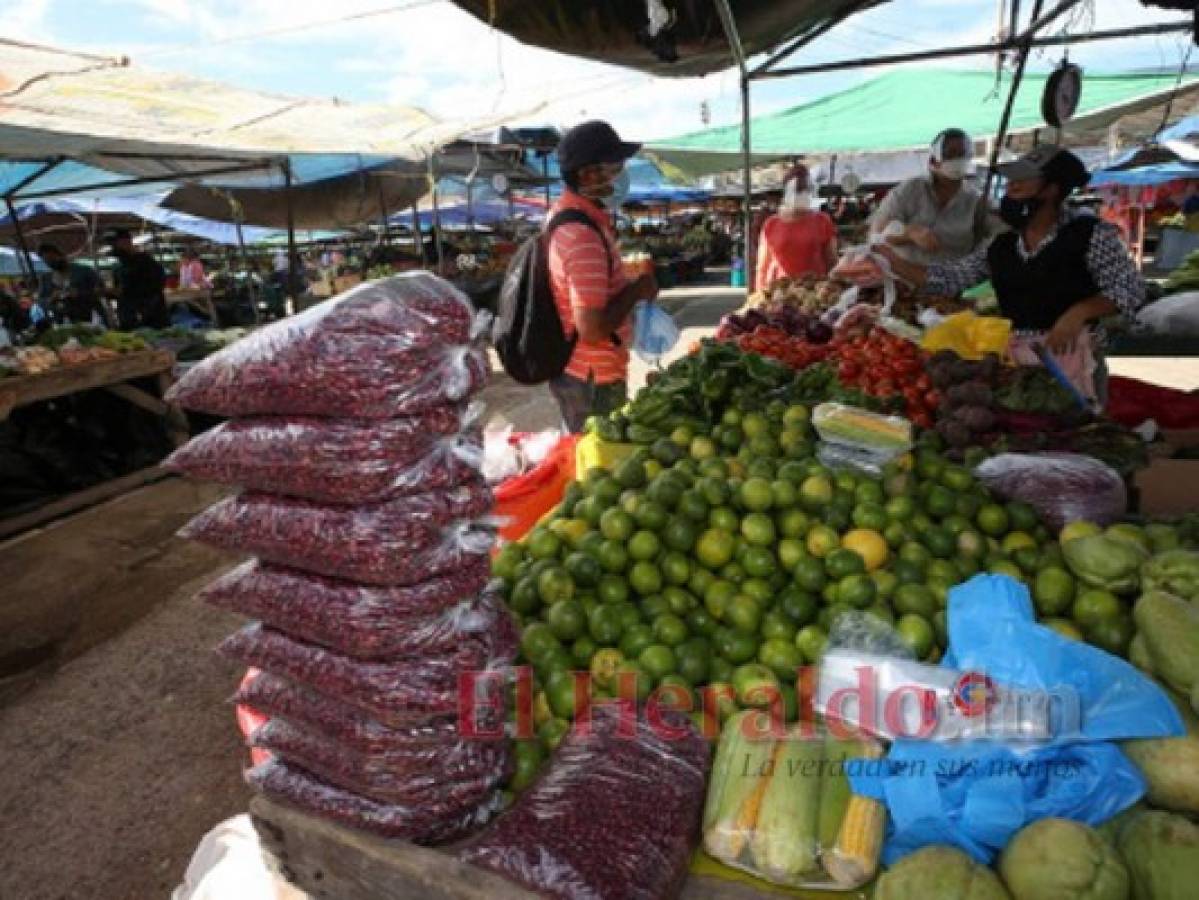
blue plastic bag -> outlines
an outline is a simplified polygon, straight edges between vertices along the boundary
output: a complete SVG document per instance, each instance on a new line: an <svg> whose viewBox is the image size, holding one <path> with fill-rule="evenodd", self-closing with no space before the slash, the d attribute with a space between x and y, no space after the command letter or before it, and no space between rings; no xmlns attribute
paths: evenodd
<svg viewBox="0 0 1199 900"><path fill-rule="evenodd" d="M1080 702L1080 727L1043 745L1009 745L986 741L955 742L896 741L881 764L850 773L853 791L884 801L890 814L884 860L888 865L929 844L950 844L988 865L1022 826L1045 817L1064 817L1097 826L1139 800L1146 788L1142 775L1111 740L1182 735L1184 728L1179 714L1164 692L1132 666L1094 647L1071 640L1035 623L1027 588L1007 576L977 576L951 590L948 611L949 649L942 664L956 669L983 672L1000 684L1039 690L1065 687L1074 690Z"/></svg>
<svg viewBox="0 0 1199 900"><path fill-rule="evenodd" d="M653 302L639 302L634 309L634 333L633 348L640 358L649 363L654 363L678 343L680 332L671 315Z"/></svg>

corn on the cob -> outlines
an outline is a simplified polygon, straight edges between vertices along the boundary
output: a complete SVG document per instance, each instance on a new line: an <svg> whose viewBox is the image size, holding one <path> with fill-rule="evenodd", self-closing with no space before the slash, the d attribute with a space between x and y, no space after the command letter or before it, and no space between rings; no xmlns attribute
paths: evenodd
<svg viewBox="0 0 1199 900"><path fill-rule="evenodd" d="M820 769L824 754L824 742L820 740L806 740L797 733L780 742L774 761L774 773L762 802L751 843L754 868L767 878L785 884L798 882L818 871L816 834L820 781Z"/></svg>
<svg viewBox="0 0 1199 900"><path fill-rule="evenodd" d="M912 446L911 424L903 419L881 415L836 403L824 403L817 407L812 416L813 424L822 438L872 448L902 450Z"/></svg>
<svg viewBox="0 0 1199 900"><path fill-rule="evenodd" d="M850 797L838 836L831 853L825 855L824 866L829 875L843 888L852 888L869 881L877 871L885 822L885 810L879 802L861 795L855 794ZM857 758L876 759L881 756L881 747L871 742L863 742L860 751L854 754Z"/></svg>
<svg viewBox="0 0 1199 900"><path fill-rule="evenodd" d="M828 855L836 843L852 793L844 766L846 759L857 756L861 747L860 742L849 740L839 740L829 737L826 743L825 761L821 771L818 829L818 841L823 854Z"/></svg>
<svg viewBox="0 0 1199 900"><path fill-rule="evenodd" d="M757 820L759 809L769 781L775 742L765 739L749 740L744 726L747 716L762 716L761 711L744 711L729 719L724 725L714 761L705 810L703 830L705 848L713 857L733 863L743 852Z"/></svg>

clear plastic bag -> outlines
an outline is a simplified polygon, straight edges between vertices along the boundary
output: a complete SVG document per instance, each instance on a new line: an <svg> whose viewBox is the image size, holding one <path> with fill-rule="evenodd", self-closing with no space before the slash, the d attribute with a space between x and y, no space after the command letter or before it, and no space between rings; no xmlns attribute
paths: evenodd
<svg viewBox="0 0 1199 900"><path fill-rule="evenodd" d="M481 800L468 794L463 800L455 790L448 790L435 801L406 805L380 803L334 786L299 768L278 760L271 760L246 772L246 781L255 790L271 799L343 825L389 838L402 839L418 844L431 845L449 842L467 835L491 819L500 808L502 802L498 792Z"/></svg>
<svg viewBox="0 0 1199 900"><path fill-rule="evenodd" d="M516 625L506 614L493 632L464 642L453 652L430 657L404 657L388 661L357 660L293 638L255 622L225 639L218 648L223 655L258 669L305 685L330 697L352 704L390 726L412 726L464 712L460 707L461 675L483 673L508 666L515 657L517 645ZM477 691L488 692L496 690L495 678L479 677L476 682ZM495 696L490 694L475 699L481 704L494 704Z"/></svg>
<svg viewBox="0 0 1199 900"><path fill-rule="evenodd" d="M880 744L868 738L835 738L809 725L796 727L776 738L764 712L744 711L727 720L721 734L704 811L703 846L707 853L726 864L772 882L793 887L841 890L854 889L871 880L878 868L886 815L882 803L850 792L849 775L883 756Z"/></svg>
<svg viewBox="0 0 1199 900"><path fill-rule="evenodd" d="M266 750L316 775L334 785L379 802L413 804L436 802L440 796L451 790L462 799L474 798L481 801L511 775L513 760L510 747L507 741L477 741L458 738L451 742L406 750L367 754L350 749L276 718L257 729L248 740L252 747Z"/></svg>
<svg viewBox="0 0 1199 900"><path fill-rule="evenodd" d="M900 455L902 451L878 451L849 446L844 444L828 443L821 441L817 447L817 457L820 462L836 471L847 470L858 472L874 477L880 477L887 463Z"/></svg>
<svg viewBox="0 0 1199 900"><path fill-rule="evenodd" d="M488 553L495 538L491 527L470 521L491 509L491 491L480 483L447 491L414 495L360 507L329 506L310 501L259 493L247 493L224 499L198 515L180 530L180 536L236 552L254 554L268 562L370 584L395 585L412 584L452 570L476 556Z"/></svg>
<svg viewBox="0 0 1199 900"><path fill-rule="evenodd" d="M340 419L310 417L257 417L230 420L192 439L163 462L165 467L193 477L254 490L330 503L355 504L378 502L398 496L457 486L471 480L481 463L481 442L476 432L460 433L466 418L462 407L440 406L413 417L382 420Z"/></svg>
<svg viewBox="0 0 1199 900"><path fill-rule="evenodd" d="M603 706L593 709L589 729L575 728L567 735L546 770L493 825L469 840L457 854L464 861L497 873L544 897L603 900L654 900L676 896L686 878L701 811L710 752L706 742L683 715L664 709L661 728L655 728L643 716L633 723L619 707Z"/></svg>
<svg viewBox="0 0 1199 900"><path fill-rule="evenodd" d="M198 599L222 609L235 612L302 639L322 645L346 655L364 659L430 654L454 647L462 638L493 629L501 613L501 603L495 595L477 596L488 580L487 564L481 560L464 570L453 571L410 587L378 587L331 579L250 561L225 574L199 592Z"/></svg>
<svg viewBox="0 0 1199 900"><path fill-rule="evenodd" d="M432 747L441 747L460 739L458 717L427 718L423 721L398 726L386 724L360 710L305 686L267 672L254 671L243 682L233 701L270 717L281 717L327 737L338 744L364 754L380 754L422 751ZM497 702L479 708L480 714L476 722L478 731L490 733L502 725L505 714L503 703ZM502 692L497 684L491 700L502 701Z"/></svg>
<svg viewBox="0 0 1199 900"><path fill-rule="evenodd" d="M840 403L826 402L817 406L813 412L812 423L823 441L865 451L903 453L912 447L912 426L910 421L901 417L878 414Z"/></svg>
<svg viewBox="0 0 1199 900"><path fill-rule="evenodd" d="M1032 454L1000 454L981 463L974 471L984 485L1007 500L1018 500L1030 504L1042 519L1056 532L1071 521L1084 520L1104 525L1118 521L1126 515L1128 498L1123 480L1116 471L1093 457L1076 454L1047 452Z"/></svg>
<svg viewBox="0 0 1199 900"><path fill-rule="evenodd" d="M376 418L390 418L462 400L484 384L489 368L485 352L471 345L481 334L469 299L446 281L420 271L367 283L313 308L260 329L190 369L168 392L167 399L184 407L223 416L275 414Z"/></svg>

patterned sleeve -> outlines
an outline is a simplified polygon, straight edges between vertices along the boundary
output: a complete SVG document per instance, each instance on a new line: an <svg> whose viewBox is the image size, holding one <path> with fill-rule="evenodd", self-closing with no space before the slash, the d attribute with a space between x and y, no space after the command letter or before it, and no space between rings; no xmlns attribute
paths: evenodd
<svg viewBox="0 0 1199 900"><path fill-rule="evenodd" d="M924 293L932 295L953 297L986 280L990 275L987 253L989 246L988 241L960 260L947 263L935 263L928 266Z"/></svg>
<svg viewBox="0 0 1199 900"><path fill-rule="evenodd" d="M1132 319L1145 300L1145 284L1130 254L1120 238L1118 230L1109 223L1101 222L1094 228L1086 259L1088 269L1101 294L1116 304L1122 316L1127 319Z"/></svg>

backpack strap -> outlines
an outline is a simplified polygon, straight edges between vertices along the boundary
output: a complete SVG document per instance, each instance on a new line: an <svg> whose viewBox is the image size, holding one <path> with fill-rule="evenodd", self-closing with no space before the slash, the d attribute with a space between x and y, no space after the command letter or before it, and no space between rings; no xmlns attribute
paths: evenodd
<svg viewBox="0 0 1199 900"><path fill-rule="evenodd" d="M578 209L569 208L560 211L553 216L546 225L543 233L547 248L551 234L560 226L566 224L582 224L594 231L601 241L607 258L609 275L613 268L612 252L606 235L590 216Z"/></svg>

